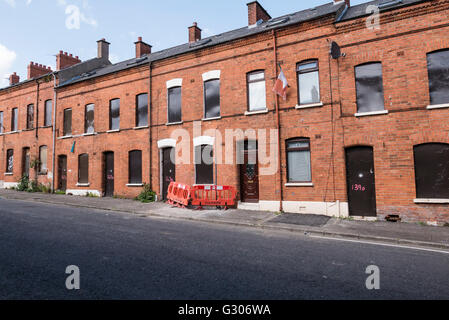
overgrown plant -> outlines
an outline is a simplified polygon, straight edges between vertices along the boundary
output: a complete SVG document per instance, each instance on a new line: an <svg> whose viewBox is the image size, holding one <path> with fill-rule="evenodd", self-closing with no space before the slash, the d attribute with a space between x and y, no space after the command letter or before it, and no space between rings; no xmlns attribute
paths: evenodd
<svg viewBox="0 0 449 320"><path fill-rule="evenodd" d="M151 186L147 184L144 184L142 192L139 195L139 196L135 199L143 203L148 203L155 202L156 198L156 194L155 192L151 190Z"/></svg>

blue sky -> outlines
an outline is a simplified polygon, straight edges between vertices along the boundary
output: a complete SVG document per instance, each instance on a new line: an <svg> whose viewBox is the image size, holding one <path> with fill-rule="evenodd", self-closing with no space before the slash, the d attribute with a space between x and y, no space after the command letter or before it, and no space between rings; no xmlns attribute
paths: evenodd
<svg viewBox="0 0 449 320"><path fill-rule="evenodd" d="M138 36L142 36L144 41L152 45L154 51L185 43L188 37L187 28L195 20L203 30L203 37L242 27L247 24L247 11L246 4L250 0L233 0L221 1L199 0L194 1L176 0L155 1L142 0L0 0L0 28L2 32L0 38L0 87L8 86L8 75L15 71L21 76L21 80L26 79L26 66L31 61L54 67L56 54L61 50L77 55L83 60L96 56L96 41L105 37L111 44L111 59L113 63L134 57L134 44ZM330 2L332 0L311 0L307 1L291 0L258 0L272 16L276 17ZM351 0L352 4L367 2L362 0Z"/></svg>

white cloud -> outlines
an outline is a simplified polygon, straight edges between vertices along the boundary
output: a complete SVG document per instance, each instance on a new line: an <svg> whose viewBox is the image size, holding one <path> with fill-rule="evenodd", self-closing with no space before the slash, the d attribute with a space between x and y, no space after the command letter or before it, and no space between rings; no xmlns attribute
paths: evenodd
<svg viewBox="0 0 449 320"><path fill-rule="evenodd" d="M32 3L32 0L27 0L26 3L27 7L28 6Z"/></svg>
<svg viewBox="0 0 449 320"><path fill-rule="evenodd" d="M9 6L14 7L16 6L16 1L14 0L4 0Z"/></svg>
<svg viewBox="0 0 449 320"><path fill-rule="evenodd" d="M17 56L15 52L0 44L0 87L4 87L9 85L9 77L12 71L11 70L13 64L16 59Z"/></svg>

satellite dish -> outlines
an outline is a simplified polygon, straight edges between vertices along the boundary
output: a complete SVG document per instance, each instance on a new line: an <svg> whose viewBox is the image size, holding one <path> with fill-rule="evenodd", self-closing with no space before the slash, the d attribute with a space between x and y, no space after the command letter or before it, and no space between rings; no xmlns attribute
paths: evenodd
<svg viewBox="0 0 449 320"><path fill-rule="evenodd" d="M331 48L330 53L333 59L337 59L343 56L345 56L346 55L341 53L341 49L339 45L334 41L331 44Z"/></svg>

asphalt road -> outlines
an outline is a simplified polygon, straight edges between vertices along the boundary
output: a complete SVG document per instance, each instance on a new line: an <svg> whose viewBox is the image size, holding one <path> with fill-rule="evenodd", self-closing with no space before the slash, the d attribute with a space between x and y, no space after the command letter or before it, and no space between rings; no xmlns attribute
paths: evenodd
<svg viewBox="0 0 449 320"><path fill-rule="evenodd" d="M254 299L449 299L449 255L443 253L315 238L289 233L190 222L144 218L127 214L66 207L0 199L0 299ZM73 291L66 290L66 268L69 264L80 267L81 289ZM365 284L368 275L364 273L370 264L380 268L380 290L367 290Z"/></svg>

